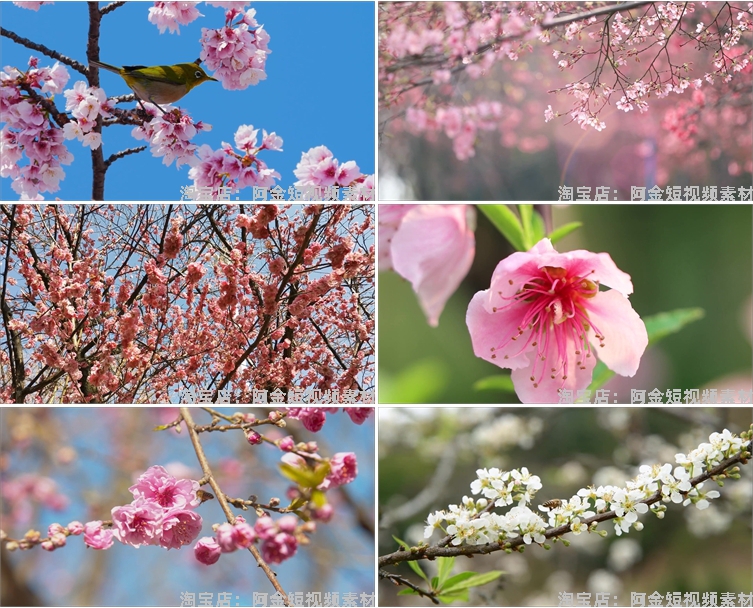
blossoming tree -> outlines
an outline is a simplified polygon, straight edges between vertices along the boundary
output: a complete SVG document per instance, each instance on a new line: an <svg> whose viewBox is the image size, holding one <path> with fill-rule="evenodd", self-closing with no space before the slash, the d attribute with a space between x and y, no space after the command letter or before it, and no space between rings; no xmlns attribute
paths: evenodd
<svg viewBox="0 0 753 608"><path fill-rule="evenodd" d="M656 410L639 408L501 410L464 408L421 410L407 408L380 412L380 470L394 471L395 476L380 495L383 527L406 539L395 545L387 534L380 542L380 591L388 603L402 605L392 594L402 588L400 595L420 595L433 602L463 600L474 605L564 605L582 589L619 605L632 603L635 592L683 599L683 592L704 593L718 589L711 579L725 571L724 597L744 604L750 601L751 534L746 525L751 509L749 458L753 433L749 410L721 409ZM713 564L705 557L722 547L738 557ZM741 433L708 431L725 419L735 428L751 428ZM469 461L479 469L464 482L458 471L466 469ZM401 474L399 463L409 457L416 465ZM678 585L690 570L698 574ZM695 557L687 546L702 546ZM453 568L478 571L453 573ZM503 577L496 587L488 582Z"/></svg>
<svg viewBox="0 0 753 608"><path fill-rule="evenodd" d="M0 356L1 395L4 402L121 403L167 403L187 389L209 390L211 403L223 392L225 402L301 402L317 391L319 402L360 402L373 387L374 333L372 207L356 205L156 206L141 205L51 206L1 206L3 347Z"/></svg>
<svg viewBox="0 0 753 608"><path fill-rule="evenodd" d="M0 122L5 123L2 130L2 162L0 176L12 180L12 189L24 200L41 200L44 194L58 192L65 177L64 167L74 160L65 140L78 140L91 154L92 200L104 200L107 174L115 163L146 150L167 166L188 167L188 183L166 198L196 200L238 200L237 194L245 188L253 200L373 200L373 178L362 173L355 161L339 162L326 145L311 145L303 151L294 172L297 182L287 186L292 175L283 176L271 166L271 157L283 151L283 137L270 128L243 124L230 125L215 111L225 109L226 101L212 104L214 112L197 120L181 107L183 101L157 105L141 99L134 109L124 109L120 104L136 100L133 94L114 96L111 88L105 93L95 62L108 57L100 57L100 44L105 40L115 14L137 10L131 3L114 2L102 7L88 4L88 24L85 59L71 57L56 49L3 27L2 38L54 60L54 65L45 65L37 53L25 65L7 65L0 76ZM257 19L256 9L246 9L246 2L208 2L225 10L224 23L202 28L200 38L183 62L196 61L220 83L210 83L230 91L244 91L267 79L266 64L270 51L270 34ZM142 14L161 33L179 34L181 30L201 17L197 2L157 2ZM130 199L154 199L147 193L154 187L153 166L138 165L139 179L128 182ZM220 147L194 143L198 135L211 129L215 118L234 133L234 146L223 141ZM124 147L106 156L103 141L114 141L112 127L128 126L135 144L113 144ZM15 2L19 7L39 11L44 2ZM127 20L124 29L133 29L132 39L140 37L138 27ZM70 84L72 70L84 78ZM238 111L245 101L237 100L234 109ZM76 10L70 5L56 11ZM158 80L153 86L170 86ZM229 140L230 132L221 136Z"/></svg>
<svg viewBox="0 0 753 608"><path fill-rule="evenodd" d="M77 581L53 592L58 599L77 594L79 604L96 604L104 574L120 592L130 596L128 603L180 603L186 606L234 570L246 574L226 587L237 593L261 592L263 580L279 605L302 605L305 594L371 592L371 566L345 586L337 573L337 560L322 561L316 551L329 549L327 522L336 517L349 541L351 559L374 540L368 500L373 494L373 470L369 464L373 431L372 408L312 408L304 413L299 408L237 412L191 409L26 410L14 408L3 413L3 461L14 461L3 469L0 543L3 553L3 603L19 603L21 589L46 596L51 590L22 574L28 563L46 563L48 573L69 556L68 581ZM129 576L109 577L92 562L107 563L109 554L140 576L158 559L161 571L175 573L151 592L142 585L140 598L124 590ZM90 452L106 459L112 486L91 484L95 473ZM306 589L303 575L312 567L325 575ZM47 473L54 471L55 483L28 454L29 448L36 448ZM258 565L259 577L250 575L243 554ZM324 441L336 449L358 444L354 451L329 453ZM57 440L44 444L47 431L54 430ZM140 566L133 563L135 548L143 555ZM371 486L354 483L360 472ZM336 435L349 427L350 440ZM179 564L191 573L181 577ZM141 452L131 449L136 441L142 446ZM81 428L87 428L90 437L81 436ZM74 517L66 526L57 521ZM213 523L208 531L204 518ZM94 553L94 561L83 553Z"/></svg>
<svg viewBox="0 0 753 608"><path fill-rule="evenodd" d="M587 5L575 2L413 2L382 4L379 14L380 47L379 68L380 129L384 166L412 184L414 199L466 198L517 199L509 182L515 172L554 173L547 182L562 185L565 176L587 186L609 186L606 200L613 200L612 191L630 201L629 177L633 186L668 186L672 177L682 172L694 185L711 175L725 177L723 184L748 185L753 167L751 121L753 7L748 3L670 2L600 2ZM448 141L459 164L446 159L440 173L430 166L444 157ZM548 150L541 163L526 162L525 155ZM558 198L554 190L547 196L524 196L548 200ZM560 174L550 171L559 156ZM416 142L404 134L419 135L425 142ZM579 162L571 162L582 146ZM549 121L570 126L553 128ZM533 184L525 193L538 192ZM482 158L492 154L499 162ZM492 197L486 192L506 192Z"/></svg>

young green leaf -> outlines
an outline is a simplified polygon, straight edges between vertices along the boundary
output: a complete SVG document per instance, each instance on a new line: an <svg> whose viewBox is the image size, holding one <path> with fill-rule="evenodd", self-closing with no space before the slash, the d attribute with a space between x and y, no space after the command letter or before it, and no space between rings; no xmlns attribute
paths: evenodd
<svg viewBox="0 0 753 608"><path fill-rule="evenodd" d="M560 240L578 228L582 226L582 222L576 222L578 221L565 224L555 229L550 233L548 237L553 244Z"/></svg>
<svg viewBox="0 0 753 608"><path fill-rule="evenodd" d="M441 589L447 580L455 562L455 557L438 557L436 561L438 566L438 582L436 586L437 589Z"/></svg>
<svg viewBox="0 0 753 608"><path fill-rule="evenodd" d="M474 572L471 577L449 586L449 584L443 589L443 593L452 593L460 590L483 585L499 578L504 572L502 571L491 571L479 574Z"/></svg>
<svg viewBox="0 0 753 608"><path fill-rule="evenodd" d="M436 596L438 600L443 603L448 604L456 601L460 601L469 602L469 594L468 590L461 590L457 592L446 593Z"/></svg>
<svg viewBox="0 0 753 608"><path fill-rule="evenodd" d="M539 242L539 241L545 237L545 226L544 221L540 213L534 210L532 217L532 246Z"/></svg>
<svg viewBox="0 0 753 608"><path fill-rule="evenodd" d="M495 390L510 393L514 393L515 391L510 375L500 374L480 379L473 384L473 389L477 391L488 390Z"/></svg>
<svg viewBox="0 0 753 608"><path fill-rule="evenodd" d="M519 219L506 205L498 204L482 204L477 206L479 210L483 213L511 244L517 250L522 251L526 251L524 233Z"/></svg>
<svg viewBox="0 0 753 608"><path fill-rule="evenodd" d="M529 250L534 245L536 241L533 241L532 220L533 210L533 205L529 204L519 204L518 208L521 219L523 234L523 241L525 250Z"/></svg>

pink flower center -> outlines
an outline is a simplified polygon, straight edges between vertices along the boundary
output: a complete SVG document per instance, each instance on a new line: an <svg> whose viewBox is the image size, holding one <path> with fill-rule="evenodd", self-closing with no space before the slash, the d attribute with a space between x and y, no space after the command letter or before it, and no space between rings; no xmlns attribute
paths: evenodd
<svg viewBox="0 0 753 608"><path fill-rule="evenodd" d="M588 340L588 333L591 328L603 348L605 338L599 329L593 325L588 316L586 302L598 293L599 285L584 276L572 275L565 268L545 266L541 268L538 275L527 280L514 296L505 298L512 301L501 308L495 308L494 312L513 307L525 307L525 312L517 334L505 340L497 349L517 340L527 332L527 337L519 352L505 357L515 356L534 349L535 355L530 379L537 388L547 370L554 380L559 374L564 383L573 364L569 359L569 353L574 353L576 359L575 364L580 369L585 369L585 359L591 357L591 347ZM545 363L547 354L554 345L556 349L556 361ZM572 343L576 346L573 352Z"/></svg>

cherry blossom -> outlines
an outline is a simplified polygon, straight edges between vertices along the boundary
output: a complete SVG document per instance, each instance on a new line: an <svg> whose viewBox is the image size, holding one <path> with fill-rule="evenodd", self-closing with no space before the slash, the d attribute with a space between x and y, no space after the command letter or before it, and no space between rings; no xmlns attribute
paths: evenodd
<svg viewBox="0 0 753 608"><path fill-rule="evenodd" d="M589 385L597 357L618 374L630 377L635 374L648 342L645 326L627 298L633 290L629 275L619 270L608 254L579 250L560 254L553 248L549 239L543 239L528 252L517 252L500 262L493 275L490 289L478 292L469 305L466 320L476 355L502 368L512 369L512 379L519 398L525 403L558 403L558 389L580 390ZM601 284L614 288L607 291L600 291Z"/></svg>
<svg viewBox="0 0 753 608"><path fill-rule="evenodd" d="M199 562L205 565L211 565L217 562L221 555L221 549L214 538L210 537L204 537L199 540L195 546L194 551L196 557Z"/></svg>
<svg viewBox="0 0 753 608"><path fill-rule="evenodd" d="M84 540L87 547L99 550L109 549L113 544L113 530L105 529L102 526L102 521L100 520L87 522L84 527Z"/></svg>
<svg viewBox="0 0 753 608"><path fill-rule="evenodd" d="M475 207L466 205L380 205L379 220L380 270L393 270L410 281L430 325L436 327L447 300L455 291L470 269L475 253Z"/></svg>

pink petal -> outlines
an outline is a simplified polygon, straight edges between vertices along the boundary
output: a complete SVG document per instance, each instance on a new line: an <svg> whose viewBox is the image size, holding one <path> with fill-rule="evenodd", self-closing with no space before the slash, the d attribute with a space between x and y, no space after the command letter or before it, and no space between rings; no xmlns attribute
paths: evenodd
<svg viewBox="0 0 753 608"><path fill-rule="evenodd" d="M589 331L589 339L601 360L612 370L618 374L631 377L636 373L642 356L648 344L648 338L645 324L633 309L628 299L615 289L604 292L600 292L587 303L588 317L604 337L604 347L599 346L599 340L595 338L593 326Z"/></svg>
<svg viewBox="0 0 753 608"><path fill-rule="evenodd" d="M576 250L556 255L564 259L558 263L544 263L539 266L549 265L567 268L569 273L581 276L615 289L627 296L633 292L633 287L629 274L619 270L609 254L605 253L594 253L584 250Z"/></svg>
<svg viewBox="0 0 753 608"><path fill-rule="evenodd" d="M406 214L392 240L391 254L393 266L396 272L410 281L431 326L436 326L440 315L447 301L466 275L471 266L475 252L475 240L473 232L467 224L466 214L469 208L464 205L422 205L414 208Z"/></svg>
<svg viewBox="0 0 753 608"><path fill-rule="evenodd" d="M392 240L403 218L415 205L381 204L378 209L378 238L379 252L378 267L380 271L393 270L391 252Z"/></svg>
<svg viewBox="0 0 753 608"><path fill-rule="evenodd" d="M596 357L592 353L590 357L584 358L575 354L576 346L572 340L568 341L567 350L568 367L565 381L561 371L552 379L551 367L559 367L558 354L556 342L553 338L549 344L544 362L532 362L527 367L513 370L511 376L517 394L522 403L559 403L560 399L558 389L568 389L573 391L573 398L576 398L576 391L586 389L591 382L593 369L596 363ZM529 351L528 357L535 358L535 353ZM582 362L582 366L575 365L578 361ZM542 375L542 364L546 366ZM534 388L534 382L539 386ZM532 375L536 380L531 380Z"/></svg>
<svg viewBox="0 0 753 608"><path fill-rule="evenodd" d="M525 345L529 332L500 348L501 344L518 333L518 327L525 313L525 307L514 307L503 312L491 313L487 311L486 306L490 290L485 290L475 294L468 307L466 321L472 341L475 355L501 368L514 369L529 366L530 362L525 352L521 353L521 348Z"/></svg>

